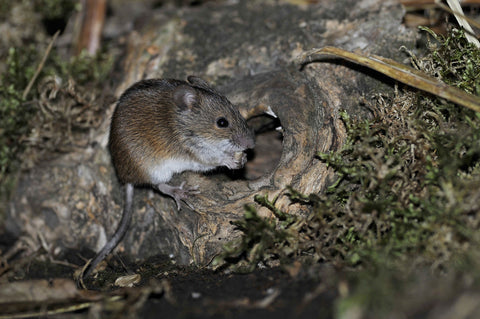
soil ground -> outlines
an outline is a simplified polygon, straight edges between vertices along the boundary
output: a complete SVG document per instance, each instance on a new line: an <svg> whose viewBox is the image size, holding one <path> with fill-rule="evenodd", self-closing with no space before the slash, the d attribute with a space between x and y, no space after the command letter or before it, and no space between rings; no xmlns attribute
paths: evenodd
<svg viewBox="0 0 480 319"><path fill-rule="evenodd" d="M126 274L117 257L111 260L114 270L110 266L84 281L89 291L77 290L79 294L88 299L97 299L90 306L74 312L68 311L45 317L52 318L252 318L334 318L334 306L338 293L336 289L329 289L320 278L322 272L327 273L332 269L328 267L315 267L319 274L314 274L298 268L289 272L279 267L258 269L248 273L234 273L223 270L216 271L191 267L176 266L164 258L153 258L136 267L131 265L126 266L142 276L142 280L132 288L120 288L114 285L115 279ZM21 267L24 271L16 270L18 276L23 276L21 281L32 282L32 286L39 285L35 280L46 279L55 291L54 279L65 278L69 280L75 276L70 263L61 265L55 263L34 261L26 267ZM0 310L0 318L35 312L72 307L85 302L66 297L57 304L50 301L47 307L31 307L35 303L39 304L39 300L32 300L30 307L18 303L2 304L6 307ZM120 296L118 302L109 302L109 297ZM66 294L61 287L56 287L56 294Z"/></svg>

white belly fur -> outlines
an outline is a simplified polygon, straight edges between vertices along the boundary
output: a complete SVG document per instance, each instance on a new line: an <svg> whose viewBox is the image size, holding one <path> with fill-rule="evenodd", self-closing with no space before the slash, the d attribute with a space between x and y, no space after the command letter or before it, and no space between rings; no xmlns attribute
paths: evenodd
<svg viewBox="0 0 480 319"><path fill-rule="evenodd" d="M215 166L209 166L196 162L190 160L180 159L169 159L156 164L152 165L149 171L150 176L152 184L159 184L168 182L172 178L173 174L178 173L185 171L207 171L215 168Z"/></svg>

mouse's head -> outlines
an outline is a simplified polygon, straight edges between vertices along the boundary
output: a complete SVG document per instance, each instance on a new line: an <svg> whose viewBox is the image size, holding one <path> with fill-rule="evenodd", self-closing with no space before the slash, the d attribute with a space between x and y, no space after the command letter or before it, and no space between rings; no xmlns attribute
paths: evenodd
<svg viewBox="0 0 480 319"><path fill-rule="evenodd" d="M188 80L190 84L178 85L173 92L173 99L178 111L179 131L186 147L198 160L204 164L215 166L226 166L233 169L242 167L247 159L243 151L255 147L254 131L247 125L246 120L242 117L237 108L232 105L228 99L214 90L202 79L190 76Z"/></svg>

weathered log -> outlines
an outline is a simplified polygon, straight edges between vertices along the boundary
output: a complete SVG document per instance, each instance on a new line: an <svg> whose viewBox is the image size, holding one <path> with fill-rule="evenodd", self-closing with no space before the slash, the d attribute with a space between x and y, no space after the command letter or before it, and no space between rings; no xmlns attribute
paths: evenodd
<svg viewBox="0 0 480 319"><path fill-rule="evenodd" d="M242 216L245 204L254 204L255 195L266 195L270 198L277 197L276 206L293 214L301 214L299 206L291 203L284 189L289 185L304 193L318 193L324 190L332 173L315 155L319 152L338 149L346 136L338 114L342 109L354 115L368 115L368 111L360 108L362 94L376 89L383 82L364 69L339 62L308 65L302 69L293 61L305 50L326 45L342 46L347 49L359 48L399 60L399 46L413 47L415 33L402 28L401 21L403 12L397 1L322 1L318 4L301 7L286 5L259 6L256 2L214 5L174 12L166 10L153 13L144 26L130 33L124 62L125 76L117 91L118 95L134 82L143 78L173 77L184 78L190 74L201 75L218 86L252 123L256 117L265 117L261 123L276 120L281 126L281 146L275 134L259 135L253 158L246 168L242 178L233 179L223 172L204 175L188 172L175 177L172 184L183 182L199 186L201 193L189 199L190 208L185 206L178 212L174 201L147 188L136 191L134 203L135 214L133 224L122 244L116 249L135 259L161 254L169 254L180 263L206 264L220 251L223 244L239 234L230 223ZM115 177L106 148L110 115L115 106L111 104L100 129L94 132L92 142L87 149L64 155L52 162L40 164L32 170L23 174L9 208L8 222L5 229L16 236L23 235L31 245L30 252L42 245L55 255L69 248L99 250L112 233L119 219L123 203L121 187ZM264 167L261 176L247 179L257 167ZM261 215L268 216L271 212L258 206ZM279 145L277 149L266 150L262 145Z"/></svg>

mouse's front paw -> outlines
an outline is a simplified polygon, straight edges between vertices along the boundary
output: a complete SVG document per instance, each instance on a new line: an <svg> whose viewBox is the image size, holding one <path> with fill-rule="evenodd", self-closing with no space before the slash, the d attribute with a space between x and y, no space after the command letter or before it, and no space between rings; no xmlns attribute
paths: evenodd
<svg viewBox="0 0 480 319"><path fill-rule="evenodd" d="M240 168L244 166L247 161L247 156L245 152L241 151L234 153L234 159L237 164L239 167Z"/></svg>
<svg viewBox="0 0 480 319"><path fill-rule="evenodd" d="M224 161L224 165L230 169L239 169L243 167L247 161L247 154L241 151L239 151L228 155L228 156Z"/></svg>

